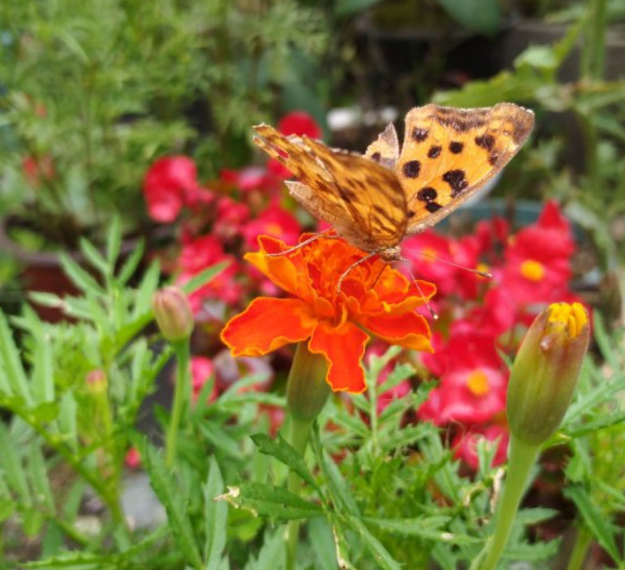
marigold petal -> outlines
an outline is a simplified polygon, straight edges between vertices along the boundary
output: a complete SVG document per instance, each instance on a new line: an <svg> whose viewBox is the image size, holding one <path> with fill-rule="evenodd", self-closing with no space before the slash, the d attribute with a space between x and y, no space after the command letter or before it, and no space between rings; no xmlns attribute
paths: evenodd
<svg viewBox="0 0 625 570"><path fill-rule="evenodd" d="M415 350L429 352L434 352L430 342L431 333L427 320L423 317L414 312L410 312L398 315L386 315L364 316L359 319L360 324L368 330L371 334L392 344Z"/></svg>
<svg viewBox="0 0 625 570"><path fill-rule="evenodd" d="M232 356L262 356L286 344L302 341L308 338L314 329L317 322L308 305L298 299L279 299L260 297L253 300L245 311L231 319L221 332L221 339L230 348Z"/></svg>
<svg viewBox="0 0 625 570"><path fill-rule="evenodd" d="M309 350L313 353L323 355L328 363L328 370L326 378L333 391L347 391L351 393L362 393L366 388L364 372L361 364L365 351L365 347L369 337L365 332L352 323L347 322L337 327L332 326L329 322L321 321L314 331L308 345Z"/></svg>
<svg viewBox="0 0 625 570"><path fill-rule="evenodd" d="M295 250L291 253L270 257L266 254L283 253L294 247L286 244L278 239L267 236L259 236L258 240L260 251L246 254L244 258L258 269L273 282L285 291L308 301L312 301L312 294L307 274L305 268L301 250Z"/></svg>

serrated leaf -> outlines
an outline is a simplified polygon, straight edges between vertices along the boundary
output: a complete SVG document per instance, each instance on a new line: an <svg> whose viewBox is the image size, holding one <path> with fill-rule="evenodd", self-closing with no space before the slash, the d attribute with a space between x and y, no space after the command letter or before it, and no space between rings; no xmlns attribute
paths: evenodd
<svg viewBox="0 0 625 570"><path fill-rule="evenodd" d="M227 505L222 502L217 502L213 499L223 492L224 485L221 473L215 458L211 458L210 463L208 479L203 490L205 506L204 513L204 518L206 526L204 548L204 558L206 570L218 567L227 539Z"/></svg>
<svg viewBox="0 0 625 570"><path fill-rule="evenodd" d="M499 6L495 0L438 0L438 2L448 13L453 18L461 24L474 31L486 34L491 35L497 32L500 26L500 13Z"/></svg>
<svg viewBox="0 0 625 570"><path fill-rule="evenodd" d="M323 514L322 508L315 504L305 500L285 489L259 483L244 483L239 486L230 486L228 492L216 498L215 500L226 501L236 508L242 508L251 512L256 516L263 516L278 520L289 520L315 517Z"/></svg>
<svg viewBox="0 0 625 570"><path fill-rule="evenodd" d="M261 453L269 455L277 459L284 464L318 492L320 492L318 485L308 469L302 456L279 434L275 440L264 434L260 433L251 436L251 438Z"/></svg>
<svg viewBox="0 0 625 570"><path fill-rule="evenodd" d="M145 249L145 244L144 240L139 240L136 246L124 262L116 278L118 283L121 285L125 285L134 274L142 260Z"/></svg>
<svg viewBox="0 0 625 570"><path fill-rule="evenodd" d="M321 517L317 517L309 521L307 527L308 532L313 549L320 566L322 570L338 570L338 565L336 557L336 552L331 528L325 518Z"/></svg>
<svg viewBox="0 0 625 570"><path fill-rule="evenodd" d="M369 517L361 519L368 524L372 524L381 529L397 536L412 537L418 537L432 541L453 544L472 544L482 541L480 539L443 530L441 528L449 521L450 517L438 516L434 517L428 517L408 519L384 519Z"/></svg>
<svg viewBox="0 0 625 570"><path fill-rule="evenodd" d="M245 565L245 570L279 570L283 568L284 560L284 539L281 532L275 532L270 536L268 532L264 535L264 542L256 560L252 559Z"/></svg>
<svg viewBox="0 0 625 570"><path fill-rule="evenodd" d="M612 526L606 518L605 514L599 511L593 504L590 496L586 490L580 486L571 486L564 490L565 496L572 500L575 504L585 524L595 537L599 543L615 561L619 562L621 559L614 537Z"/></svg>
<svg viewBox="0 0 625 570"><path fill-rule="evenodd" d="M49 483L48 474L45 461L39 443L34 439L30 442L29 457L29 471L32 487L36 493L38 501L44 504L49 514L53 514L56 510L52 493Z"/></svg>
<svg viewBox="0 0 625 570"><path fill-rule="evenodd" d="M166 468L162 453L145 442L140 445L140 453L145 460L144 464L149 475L152 488L167 512L169 524L176 543L188 562L197 570L203 569L199 548L196 542L192 525L186 507L181 499L178 485Z"/></svg>
<svg viewBox="0 0 625 570"><path fill-rule="evenodd" d="M11 437L8 429L1 420L0 423L0 451L0 468L4 476L5 481L18 496L20 500L26 507L30 507L33 503L30 490L27 484L27 478L22 465L21 459Z"/></svg>
<svg viewBox="0 0 625 570"><path fill-rule="evenodd" d="M348 487L339 470L335 462L331 460L326 451L320 445L317 434L314 434L312 441L317 460L327 482L331 497L337 511L344 512L355 515L359 515L359 509L353 497L349 491Z"/></svg>

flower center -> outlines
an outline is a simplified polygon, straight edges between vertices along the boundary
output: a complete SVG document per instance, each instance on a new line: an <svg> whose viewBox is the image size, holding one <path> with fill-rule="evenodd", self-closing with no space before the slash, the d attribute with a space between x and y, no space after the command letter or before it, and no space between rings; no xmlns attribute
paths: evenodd
<svg viewBox="0 0 625 570"><path fill-rule="evenodd" d="M469 375L467 379L466 384L471 393L476 396L482 396L488 393L489 389L488 376L481 370L473 370Z"/></svg>
<svg viewBox="0 0 625 570"><path fill-rule="evenodd" d="M423 259L427 262L433 262L437 256L437 254L436 250L430 247L426 247L421 250L423 257Z"/></svg>
<svg viewBox="0 0 625 570"><path fill-rule="evenodd" d="M487 274L490 273L490 266L485 263L481 262L476 266L477 271ZM483 277L484 280L487 277Z"/></svg>
<svg viewBox="0 0 625 570"><path fill-rule="evenodd" d="M583 306L576 302L572 304L564 303L554 303L549 306L549 311L546 334L552 334L556 332L564 332L571 340L577 337L583 328L587 325L588 321L587 314Z"/></svg>
<svg viewBox="0 0 625 570"><path fill-rule="evenodd" d="M538 281L542 280L545 274L545 270L544 265L537 261L529 259L525 261L521 264L521 273L523 277L531 281Z"/></svg>
<svg viewBox="0 0 625 570"><path fill-rule="evenodd" d="M282 229L280 225L276 223L268 223L266 227L266 233L270 234L271 235L280 236L282 233Z"/></svg>

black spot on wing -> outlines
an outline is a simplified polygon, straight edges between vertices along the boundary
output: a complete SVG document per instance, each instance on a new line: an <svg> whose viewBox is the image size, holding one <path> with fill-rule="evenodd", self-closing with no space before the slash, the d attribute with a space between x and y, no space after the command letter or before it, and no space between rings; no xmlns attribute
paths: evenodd
<svg viewBox="0 0 625 570"><path fill-rule="evenodd" d="M422 142L426 140L428 138L429 132L427 129L421 128L414 128L412 132L412 138L417 142Z"/></svg>
<svg viewBox="0 0 625 570"><path fill-rule="evenodd" d="M486 135L482 135L475 138L476 145L480 147L485 149L490 152L493 148L495 144L495 139L493 135L487 134Z"/></svg>
<svg viewBox="0 0 625 570"><path fill-rule="evenodd" d="M457 154L461 153L464 147L464 143L457 141L452 141L449 145L449 149L453 154Z"/></svg>
<svg viewBox="0 0 625 570"><path fill-rule="evenodd" d="M430 148L427 156L432 159L436 158L441 155L442 147L437 145L434 145L430 147Z"/></svg>
<svg viewBox="0 0 625 570"><path fill-rule="evenodd" d="M435 200L438 196L437 192L434 188L430 187L425 187L420 190L417 194L417 200L425 202L431 202Z"/></svg>
<svg viewBox="0 0 625 570"><path fill-rule="evenodd" d="M375 161L376 162L380 162L381 158L381 154L380 152L376 152L371 155L371 159Z"/></svg>
<svg viewBox="0 0 625 570"><path fill-rule="evenodd" d="M465 189L469 186L468 182L465 177L465 171L459 169L451 170L445 173L441 178L450 185L451 189L451 196L455 197L459 194Z"/></svg>
<svg viewBox="0 0 625 570"><path fill-rule="evenodd" d="M439 204L435 202L429 202L425 207L428 212L433 213L439 210L442 206Z"/></svg>
<svg viewBox="0 0 625 570"><path fill-rule="evenodd" d="M420 162L416 160L412 160L405 163L402 168L403 174L408 178L417 178L420 172L420 166L421 168Z"/></svg>

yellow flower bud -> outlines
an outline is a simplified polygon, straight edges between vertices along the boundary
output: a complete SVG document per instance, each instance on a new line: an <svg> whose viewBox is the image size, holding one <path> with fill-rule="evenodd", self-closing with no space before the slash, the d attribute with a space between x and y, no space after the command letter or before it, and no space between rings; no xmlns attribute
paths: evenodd
<svg viewBox="0 0 625 570"><path fill-rule="evenodd" d="M180 341L186 339L190 336L194 326L194 320L190 304L187 297L179 287L173 286L169 286L158 291L153 295L152 304L155 318L161 332L166 339L171 342Z"/></svg>
<svg viewBox="0 0 625 570"><path fill-rule="evenodd" d="M536 317L523 340L512 368L507 395L507 413L511 433L526 444L539 445L550 437L559 426L568 407L577 382L583 359L587 351L590 337L589 315L580 303L554 303Z"/></svg>

